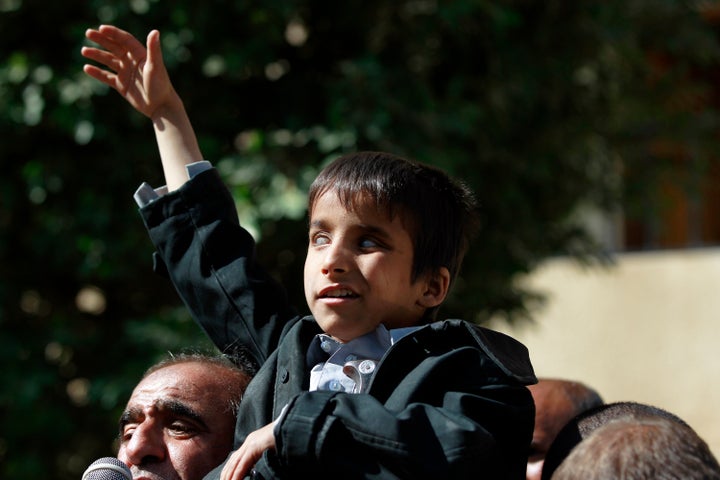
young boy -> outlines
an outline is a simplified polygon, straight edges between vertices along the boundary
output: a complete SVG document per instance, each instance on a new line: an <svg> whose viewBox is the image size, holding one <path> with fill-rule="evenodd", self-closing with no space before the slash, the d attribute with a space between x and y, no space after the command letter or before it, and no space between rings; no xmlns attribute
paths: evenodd
<svg viewBox="0 0 720 480"><path fill-rule="evenodd" d="M163 65L158 31L149 33L146 47L128 33L111 26L102 26L85 34L104 49L84 47L82 54L108 68L85 65L85 73L116 89L130 104L153 121L169 193L158 195L145 185L136 194L146 226L173 283L193 315L220 350L246 348L261 366L246 392L236 424L236 451L206 478L238 479L250 475L260 478L302 477L317 478L523 478L534 421L534 405L526 385L536 381L525 347L509 337L460 320L433 321L459 268L475 223L474 202L471 193L438 170L383 153L363 152L342 157L325 168L314 182L309 195L309 241L304 274L305 294L312 316L299 317L287 304L284 292L254 261L254 241L238 222L233 200L214 169L202 159L189 119Z"/></svg>

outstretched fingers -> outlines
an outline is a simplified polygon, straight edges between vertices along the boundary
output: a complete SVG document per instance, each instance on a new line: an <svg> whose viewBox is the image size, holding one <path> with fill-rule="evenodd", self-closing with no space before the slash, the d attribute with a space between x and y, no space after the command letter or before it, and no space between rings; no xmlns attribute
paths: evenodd
<svg viewBox="0 0 720 480"><path fill-rule="evenodd" d="M145 49L144 45L128 32L112 25L102 25L97 29L88 29L86 32L86 37L119 57L128 55L133 59L144 58L145 54Z"/></svg>
<svg viewBox="0 0 720 480"><path fill-rule="evenodd" d="M98 46L86 46L81 49L81 54L96 64L84 64L83 71L89 76L115 89L139 112L151 118L158 111L175 105L178 101L163 62L159 31L153 29L147 36L147 46L128 32L110 25L103 25L96 29L87 29L86 38Z"/></svg>
<svg viewBox="0 0 720 480"><path fill-rule="evenodd" d="M122 65L120 59L115 55L105 50L101 50L93 47L82 47L81 52L82 56L88 59L104 65L114 71L118 71Z"/></svg>
<svg viewBox="0 0 720 480"><path fill-rule="evenodd" d="M147 53L144 45L129 33L114 26L103 25L98 30L88 29L86 32L86 38L103 48L89 47L82 47L81 54L87 58L102 64L114 71L119 73L122 69L133 68L141 68L146 59Z"/></svg>
<svg viewBox="0 0 720 480"><path fill-rule="evenodd" d="M86 74L112 87L124 96L134 106L141 111L145 111L145 103L143 81L143 71L147 56L145 46L129 33L116 27L104 24L97 29L88 29L85 37L102 47L83 47L80 52L84 57L94 61L106 67L109 71L93 65L86 65L82 68Z"/></svg>
<svg viewBox="0 0 720 480"><path fill-rule="evenodd" d="M86 74L95 79L113 88L117 89L117 76L112 72L96 67L96 66L87 64L83 66L83 70Z"/></svg>

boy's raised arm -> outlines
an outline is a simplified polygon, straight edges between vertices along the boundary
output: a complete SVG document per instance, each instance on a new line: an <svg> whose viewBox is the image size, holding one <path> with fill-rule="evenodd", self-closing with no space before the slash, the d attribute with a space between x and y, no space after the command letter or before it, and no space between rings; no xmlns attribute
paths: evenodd
<svg viewBox="0 0 720 480"><path fill-rule="evenodd" d="M110 86L123 96L135 109L152 120L160 154L168 190L172 191L180 187L188 178L185 166L203 159L195 135L181 99L173 88L163 61L160 43L160 33L156 30L151 31L147 37L146 47L129 33L114 26L103 25L96 29L87 29L86 37L103 48L83 47L81 53L84 57L104 65L106 69L87 63L83 69L86 74Z"/></svg>

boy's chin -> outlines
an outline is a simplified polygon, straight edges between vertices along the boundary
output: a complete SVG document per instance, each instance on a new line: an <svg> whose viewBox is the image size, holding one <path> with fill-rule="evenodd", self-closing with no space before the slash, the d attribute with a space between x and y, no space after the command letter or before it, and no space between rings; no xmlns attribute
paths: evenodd
<svg viewBox="0 0 720 480"><path fill-rule="evenodd" d="M369 325L364 328L358 328L358 325L349 325L347 322L337 321L337 319L315 319L325 334L329 335L341 343L346 343L354 339L362 336L373 331L377 328Z"/></svg>

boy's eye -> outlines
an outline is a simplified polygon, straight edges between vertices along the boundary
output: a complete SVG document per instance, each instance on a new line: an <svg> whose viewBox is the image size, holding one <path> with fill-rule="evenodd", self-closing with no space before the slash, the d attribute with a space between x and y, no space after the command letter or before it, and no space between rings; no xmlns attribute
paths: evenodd
<svg viewBox="0 0 720 480"><path fill-rule="evenodd" d="M320 233L315 234L311 235L311 240L310 238L311 245L317 246L321 246L326 245L330 243L330 239L327 235Z"/></svg>
<svg viewBox="0 0 720 480"><path fill-rule="evenodd" d="M359 244L361 248L375 248L379 246L378 242L371 238L364 238L360 240Z"/></svg>

